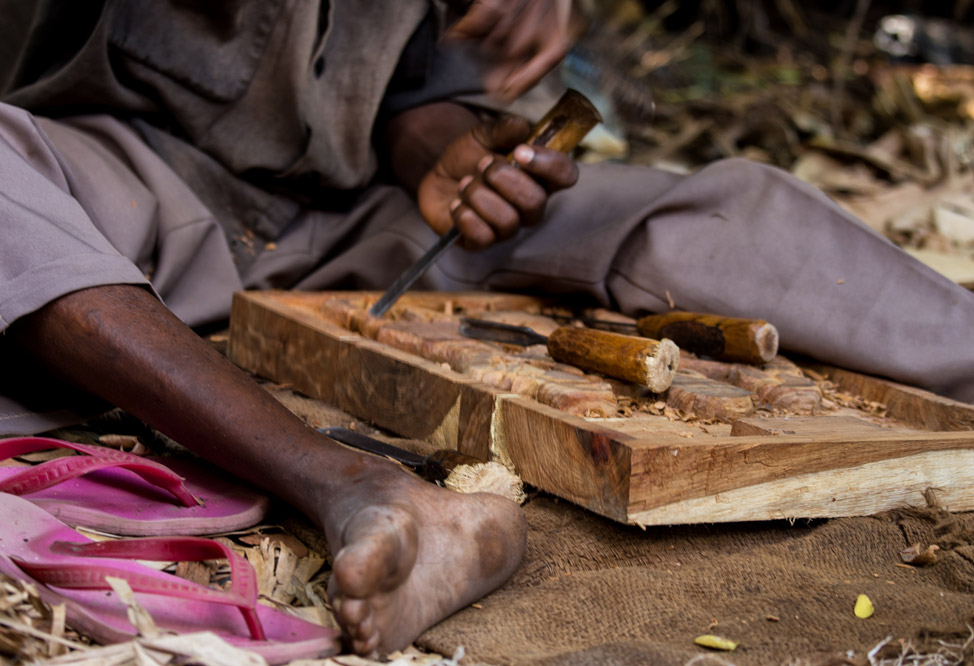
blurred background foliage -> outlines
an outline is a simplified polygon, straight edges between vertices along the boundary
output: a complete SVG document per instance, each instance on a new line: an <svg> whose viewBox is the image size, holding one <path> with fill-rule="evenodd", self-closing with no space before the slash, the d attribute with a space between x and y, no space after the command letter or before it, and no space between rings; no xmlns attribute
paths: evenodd
<svg viewBox="0 0 974 666"><path fill-rule="evenodd" d="M877 230L962 283L974 284L974 0L939 1L825 0L812 4L786 0L580 0L588 29L562 69L563 82L591 95L606 115L605 131L591 140L586 160L615 159L687 172L720 158L744 157L776 165L821 188Z"/></svg>

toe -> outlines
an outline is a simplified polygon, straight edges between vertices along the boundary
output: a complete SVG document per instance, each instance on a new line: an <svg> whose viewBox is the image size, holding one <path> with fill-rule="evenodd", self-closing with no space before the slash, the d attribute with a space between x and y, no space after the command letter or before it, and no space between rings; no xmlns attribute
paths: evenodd
<svg viewBox="0 0 974 666"><path fill-rule="evenodd" d="M407 577L415 562L418 544L418 530L411 516L404 510L394 507L384 506L362 510L346 525L343 541L345 545L336 556L334 566L334 576L338 587L344 596L362 598L396 587Z"/></svg>
<svg viewBox="0 0 974 666"><path fill-rule="evenodd" d="M359 599L344 599L336 612L336 618L350 635L358 636L357 627L363 623L370 616L370 608L366 600Z"/></svg>
<svg viewBox="0 0 974 666"><path fill-rule="evenodd" d="M354 638L358 640L368 641L369 640L377 635L376 627L375 614L370 613L357 625L357 629Z"/></svg>
<svg viewBox="0 0 974 666"><path fill-rule="evenodd" d="M364 640L353 640L351 643L351 648L356 654L364 656L369 656L377 652L379 642L379 638L378 634L375 634L368 639Z"/></svg>

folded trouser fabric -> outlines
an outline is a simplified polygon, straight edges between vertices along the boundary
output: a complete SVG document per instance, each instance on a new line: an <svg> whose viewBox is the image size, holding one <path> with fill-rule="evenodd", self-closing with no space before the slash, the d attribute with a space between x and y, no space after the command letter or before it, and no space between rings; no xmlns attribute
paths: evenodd
<svg viewBox="0 0 974 666"><path fill-rule="evenodd" d="M26 437L0 440L0 461L34 452L52 449L69 449L84 455L55 458L36 465L0 465L0 492L21 496L72 526L88 528L112 534L135 536L213 535L254 526L265 516L269 506L269 498L240 480L199 460L145 457L105 447L80 444L49 438Z"/></svg>
<svg viewBox="0 0 974 666"><path fill-rule="evenodd" d="M578 186L553 196L545 222L479 254L453 249L423 277L418 288L539 290L549 293L582 294L631 314L675 308L766 318L778 327L783 348L847 367L923 386L974 403L974 347L967 336L974 326L974 295L920 264L833 204L827 197L781 171L742 160L728 160L686 177L651 168L619 165L583 165ZM333 208L302 208L271 248L256 253L238 275L227 238L215 216L127 126L107 115L48 121L0 104L0 175L17 191L0 199L1 212L10 229L0 239L0 329L57 297L83 287L119 283L149 284L174 312L191 326L226 318L233 290L240 288L384 288L436 240L409 199L398 187L376 185ZM35 432L65 419L51 395L31 391L31 372L24 370L15 383L0 377L0 433ZM0 340L0 363L9 348Z"/></svg>
<svg viewBox="0 0 974 666"><path fill-rule="evenodd" d="M137 595L137 600L161 630L179 634L210 630L231 643L263 655L270 663L285 663L295 659L328 656L337 652L337 631L301 620L280 611L257 603L256 575L245 559L220 543L196 537L171 537L92 542L26 500L0 492L0 573L35 584L43 601L66 606L68 623L103 644L133 639L139 632L129 619L127 604L111 591L109 577L125 580ZM228 559L231 569L230 585L227 591L206 587L147 567L131 560L178 561Z"/></svg>

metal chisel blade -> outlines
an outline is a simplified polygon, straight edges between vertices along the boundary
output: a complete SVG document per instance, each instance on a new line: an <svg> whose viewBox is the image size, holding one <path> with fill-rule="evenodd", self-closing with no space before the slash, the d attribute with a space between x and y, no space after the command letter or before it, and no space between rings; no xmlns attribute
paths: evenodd
<svg viewBox="0 0 974 666"><path fill-rule="evenodd" d="M542 345L547 343L548 338L527 327L482 320L468 317L463 317L458 331L466 337L522 346Z"/></svg>
<svg viewBox="0 0 974 666"><path fill-rule="evenodd" d="M456 243L460 236L458 228L454 227L447 232L418 260L408 269L387 289L383 295L369 310L370 315L379 317L385 314L388 310L426 271L442 254Z"/></svg>
<svg viewBox="0 0 974 666"><path fill-rule="evenodd" d="M409 467L415 469L421 468L426 460L426 456L419 455L355 431L341 427L317 427L318 432L349 446L378 455L388 457Z"/></svg>

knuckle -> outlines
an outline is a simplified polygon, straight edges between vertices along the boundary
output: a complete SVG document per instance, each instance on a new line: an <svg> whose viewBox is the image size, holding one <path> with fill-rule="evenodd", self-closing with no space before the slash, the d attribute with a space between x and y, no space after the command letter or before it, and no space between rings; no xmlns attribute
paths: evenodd
<svg viewBox="0 0 974 666"><path fill-rule="evenodd" d="M577 164L573 161L569 161L564 181L566 186L572 186L578 181L579 175L579 169Z"/></svg>
<svg viewBox="0 0 974 666"><path fill-rule="evenodd" d="M507 207L498 215L497 228L504 233L513 233L517 228L520 222L520 216L516 210L511 207Z"/></svg>
<svg viewBox="0 0 974 666"><path fill-rule="evenodd" d="M547 196L544 190L539 187L532 187L525 192L522 199L523 203L522 207L525 212L531 214L538 214L544 210L547 202Z"/></svg>
<svg viewBox="0 0 974 666"><path fill-rule="evenodd" d="M515 234L520 225L521 220L519 212L510 206L506 206L495 212L491 219L491 224L493 232L497 238L504 239L508 238Z"/></svg>
<svg viewBox="0 0 974 666"><path fill-rule="evenodd" d="M456 223L461 235L464 239L464 246L470 249L481 249L490 245L494 239L494 232L474 211L464 206L462 211L459 212L456 219Z"/></svg>
<svg viewBox="0 0 974 666"><path fill-rule="evenodd" d="M518 174L518 170L514 169L505 159L495 159L493 163L485 170L483 177L486 184L496 189L510 186L511 181L516 178Z"/></svg>

